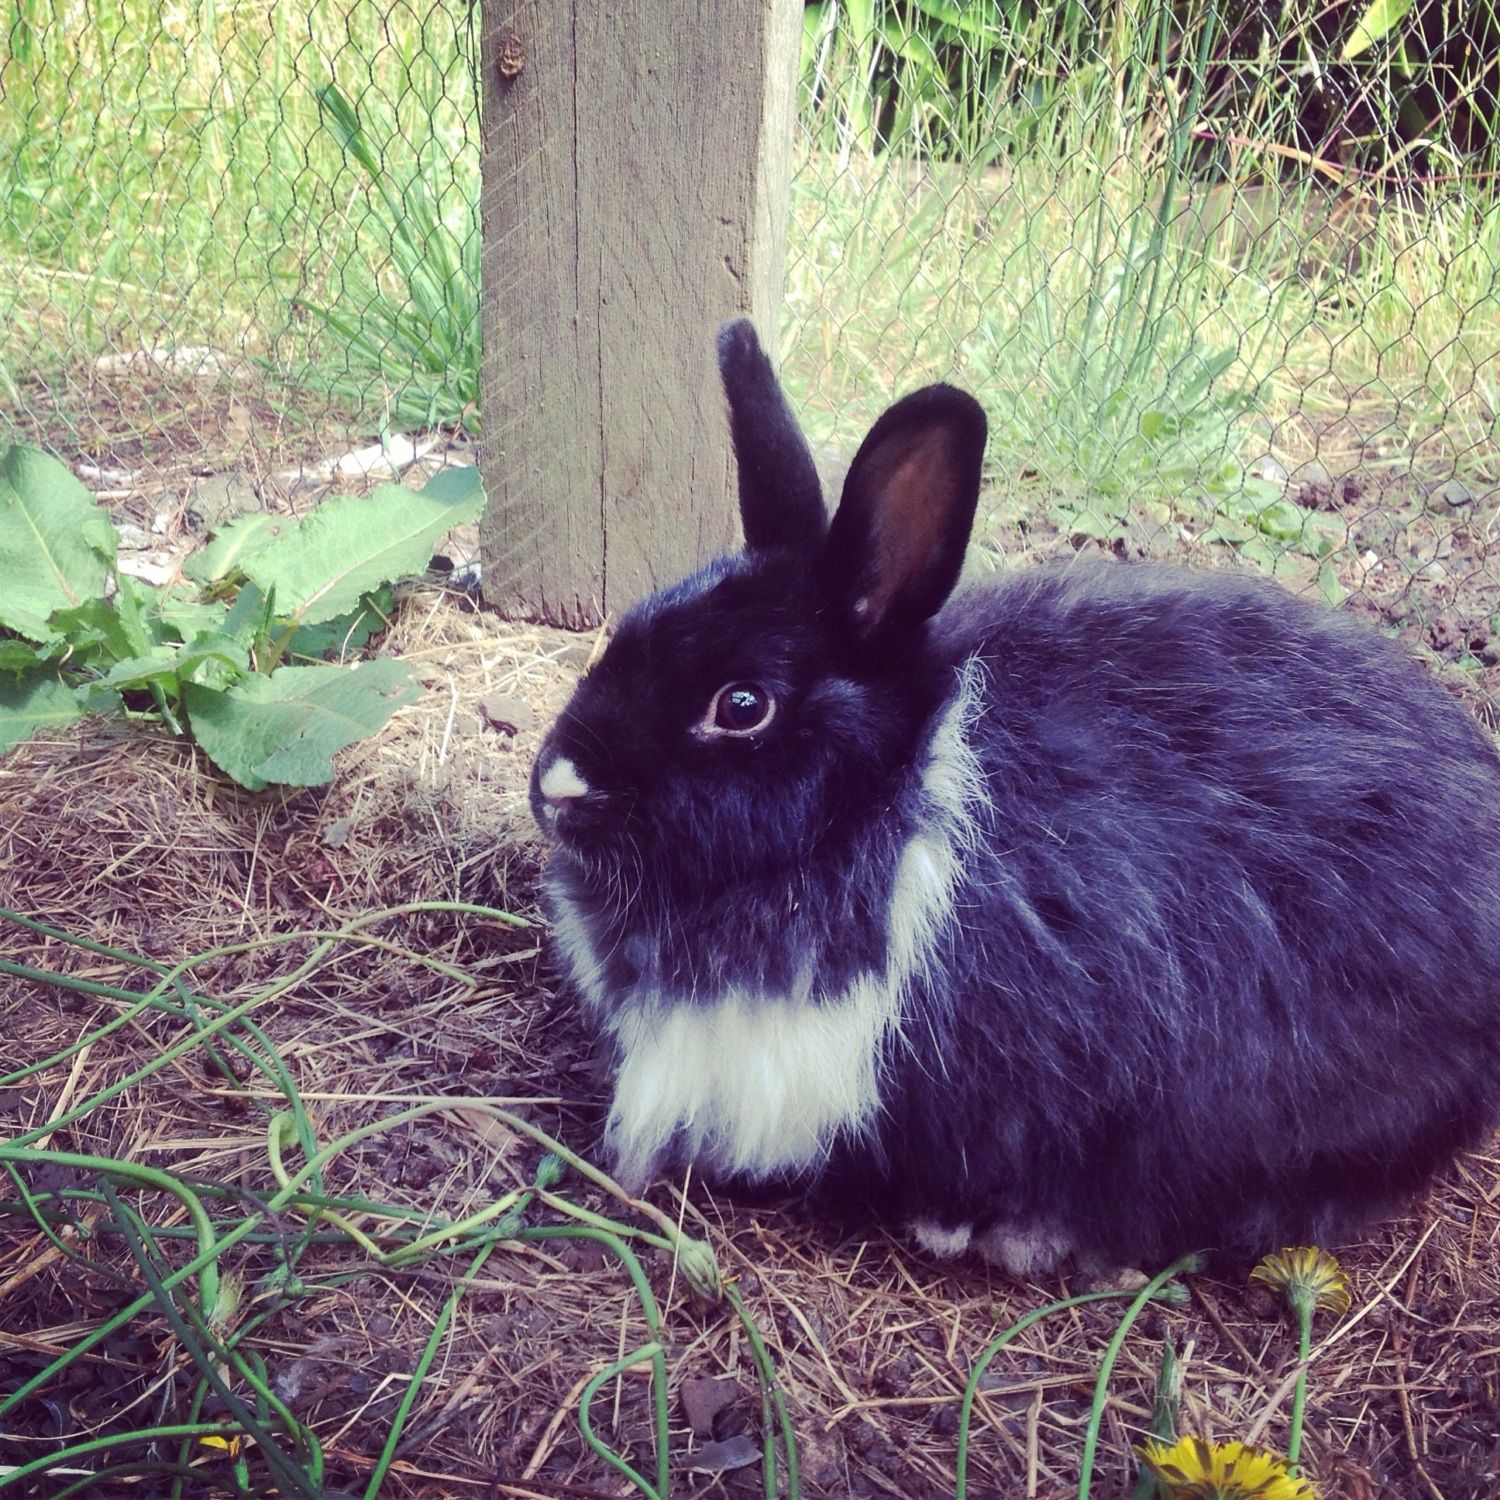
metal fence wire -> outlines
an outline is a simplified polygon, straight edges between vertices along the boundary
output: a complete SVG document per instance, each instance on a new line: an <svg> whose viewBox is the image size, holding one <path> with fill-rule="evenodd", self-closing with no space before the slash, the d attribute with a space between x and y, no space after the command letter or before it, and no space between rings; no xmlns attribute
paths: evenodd
<svg viewBox="0 0 1500 1500"><path fill-rule="evenodd" d="M925 378L952 378L975 389L992 416L982 551L1008 561L1087 545L1258 568L1404 632L1484 708L1500 702L1500 558L1492 559L1500 498L1500 206L1500 7L1491 0L1358 0L1344 5L1240 0L827 0L805 6L782 354L786 381L819 449L847 455L884 402ZM479 358L477 24L467 4L311 0L305 4L20 0L2 44L0 434L47 445L99 490L150 506L360 468L360 446L381 438L396 457L476 433Z"/></svg>
<svg viewBox="0 0 1500 1500"><path fill-rule="evenodd" d="M66 0L19 0L0 42L0 177L7 190L0 212L0 437L38 442L67 458L85 481L119 498L155 499L199 488L207 511L247 489L317 480L342 459L347 478L379 460L359 452L375 438L477 428L478 218L477 20L466 5L432 0L376 6L364 0L312 0L312 4Z"/></svg>

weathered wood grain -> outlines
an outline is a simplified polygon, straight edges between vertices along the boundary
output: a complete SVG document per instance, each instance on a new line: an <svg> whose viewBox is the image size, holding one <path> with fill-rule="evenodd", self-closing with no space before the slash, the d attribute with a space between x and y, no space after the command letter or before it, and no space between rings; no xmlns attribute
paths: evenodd
<svg viewBox="0 0 1500 1500"><path fill-rule="evenodd" d="M734 544L730 455L713 357L713 333L729 317L748 312L774 335L781 293L800 6L793 0L718 0L709 6L674 0L483 0L484 254L483 472L490 501L481 535L486 597L509 613L572 626L590 625Z"/></svg>

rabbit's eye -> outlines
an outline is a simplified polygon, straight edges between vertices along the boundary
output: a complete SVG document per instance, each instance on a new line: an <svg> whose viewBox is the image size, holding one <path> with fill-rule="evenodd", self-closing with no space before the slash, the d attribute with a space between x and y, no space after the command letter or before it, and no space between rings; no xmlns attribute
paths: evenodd
<svg viewBox="0 0 1500 1500"><path fill-rule="evenodd" d="M715 694L700 729L703 733L711 735L745 736L762 729L774 717L775 700L767 690L758 684L747 682L735 682L726 685Z"/></svg>

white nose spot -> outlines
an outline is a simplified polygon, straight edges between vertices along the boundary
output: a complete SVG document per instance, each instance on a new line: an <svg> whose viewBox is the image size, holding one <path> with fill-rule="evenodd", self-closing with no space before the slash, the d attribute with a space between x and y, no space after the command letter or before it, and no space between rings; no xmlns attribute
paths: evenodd
<svg viewBox="0 0 1500 1500"><path fill-rule="evenodd" d="M560 757L550 764L540 778L539 789L543 797L549 801L556 801L584 797L590 789L586 781L582 778L573 762L565 757Z"/></svg>

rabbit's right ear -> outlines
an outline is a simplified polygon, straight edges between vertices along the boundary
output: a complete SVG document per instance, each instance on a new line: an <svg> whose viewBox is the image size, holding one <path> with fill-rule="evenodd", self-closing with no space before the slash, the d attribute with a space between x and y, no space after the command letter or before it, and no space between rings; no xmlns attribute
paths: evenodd
<svg viewBox="0 0 1500 1500"><path fill-rule="evenodd" d="M811 453L749 320L742 319L722 327L717 342L720 373L729 409L732 439L738 465L741 520L748 551L782 550L811 553L818 549L828 526L820 485Z"/></svg>
<svg viewBox="0 0 1500 1500"><path fill-rule="evenodd" d="M821 564L822 587L859 639L869 643L901 635L939 609L958 580L976 510L987 428L984 412L972 395L939 383L911 393L888 409L871 429L851 465Z"/></svg>

